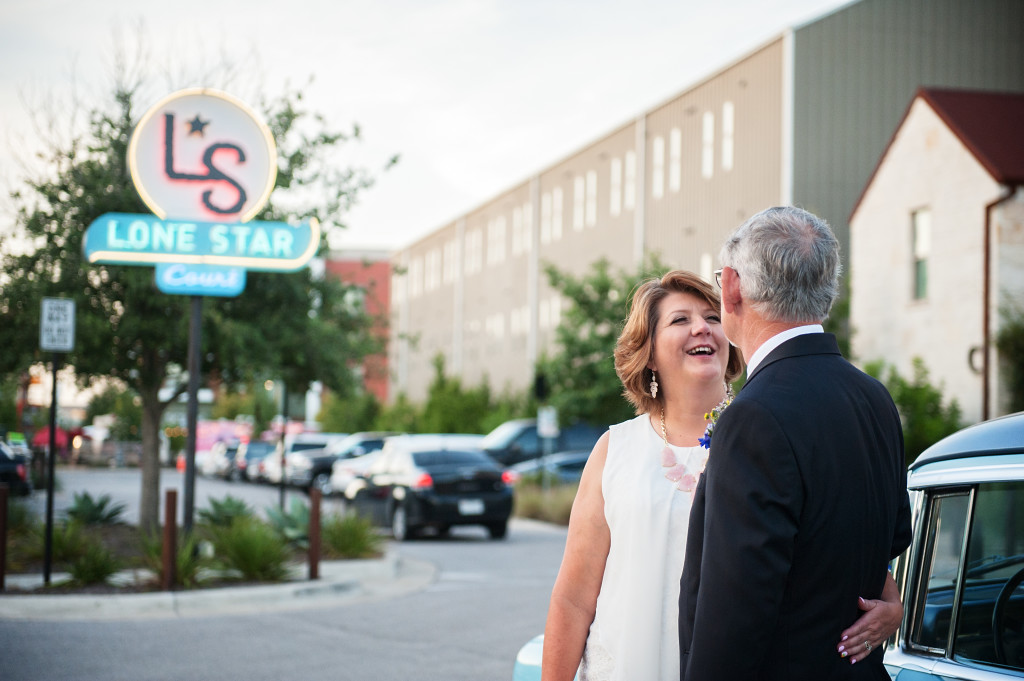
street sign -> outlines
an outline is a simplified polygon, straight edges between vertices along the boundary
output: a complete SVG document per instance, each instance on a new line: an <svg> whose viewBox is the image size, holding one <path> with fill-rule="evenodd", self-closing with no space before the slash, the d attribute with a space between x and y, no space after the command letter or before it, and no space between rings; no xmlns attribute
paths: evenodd
<svg viewBox="0 0 1024 681"><path fill-rule="evenodd" d="M152 107L142 116L131 137L128 152L128 163L132 179L143 201L160 218L174 217L227 222L246 222L254 218L266 203L276 182L277 152L271 131L247 105L225 93L208 89L187 89L170 94Z"/></svg>
<svg viewBox="0 0 1024 681"><path fill-rule="evenodd" d="M294 226L281 222L220 223L189 220L165 220L143 214L105 213L91 223L87 229L83 243L85 258L91 263L138 265L151 265L159 263L198 265L216 265L266 271L293 271L301 269L315 255L320 239L319 223L314 220Z"/></svg>
<svg viewBox="0 0 1024 681"><path fill-rule="evenodd" d="M43 298L41 307L40 324L40 349L44 351L59 352L69 352L73 350L75 333L75 304L73 300L54 298Z"/></svg>
<svg viewBox="0 0 1024 681"><path fill-rule="evenodd" d="M164 293L182 295L229 297L237 296L244 290L246 282L246 270L242 268L211 265L196 265L157 263L155 270L157 288Z"/></svg>
<svg viewBox="0 0 1024 681"><path fill-rule="evenodd" d="M558 418L557 408L552 406L545 406L538 409L537 431L540 438L557 438L560 433Z"/></svg>

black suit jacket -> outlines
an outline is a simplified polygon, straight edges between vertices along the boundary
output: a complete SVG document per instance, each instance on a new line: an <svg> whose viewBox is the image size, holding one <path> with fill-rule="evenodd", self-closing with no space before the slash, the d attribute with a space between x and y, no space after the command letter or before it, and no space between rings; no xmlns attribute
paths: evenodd
<svg viewBox="0 0 1024 681"><path fill-rule="evenodd" d="M760 364L717 424L706 469L695 492L681 584L679 626L682 680L693 681L888 679L878 652L853 666L835 651L842 631L858 618L857 597L879 598L888 563L909 545L911 533L902 433L898 413L885 387L844 360L832 334L807 334L785 341Z"/></svg>

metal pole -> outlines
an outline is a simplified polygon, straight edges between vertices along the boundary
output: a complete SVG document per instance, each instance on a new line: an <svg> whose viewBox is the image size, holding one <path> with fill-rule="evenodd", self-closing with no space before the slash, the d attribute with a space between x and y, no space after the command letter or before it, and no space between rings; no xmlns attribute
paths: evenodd
<svg viewBox="0 0 1024 681"><path fill-rule="evenodd" d="M188 369L189 376L187 414L187 433L184 490L183 531L187 535L192 531L194 508L195 464L198 411L198 392L200 380L201 323L203 297L199 296L192 296L189 328Z"/></svg>
<svg viewBox="0 0 1024 681"><path fill-rule="evenodd" d="M319 580L319 565L321 550L321 492L314 484L310 489L310 514L308 534L309 544L309 580Z"/></svg>
<svg viewBox="0 0 1024 681"><path fill-rule="evenodd" d="M281 456L280 467L281 465L279 488L279 506L283 511L285 507L285 476L286 454L286 439L288 423L288 391L287 384L282 381L283 389L283 404L282 408L283 414L283 422L281 438Z"/></svg>
<svg viewBox="0 0 1024 681"><path fill-rule="evenodd" d="M57 373L60 367L61 356L57 353L52 354L52 388L49 427L49 454L47 462L47 482L46 519L44 550L44 584L49 585L51 581L54 499L54 485L56 446L57 381Z"/></svg>
<svg viewBox="0 0 1024 681"><path fill-rule="evenodd" d="M0 592L5 591L6 556L8 519L8 485L5 483L0 483Z"/></svg>

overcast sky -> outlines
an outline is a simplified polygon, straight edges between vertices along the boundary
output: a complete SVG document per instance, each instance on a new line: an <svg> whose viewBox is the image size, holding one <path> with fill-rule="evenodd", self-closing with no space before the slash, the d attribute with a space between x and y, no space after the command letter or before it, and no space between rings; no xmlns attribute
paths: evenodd
<svg viewBox="0 0 1024 681"><path fill-rule="evenodd" d="M133 0L0 0L0 186L5 196L21 175L15 158L24 158L36 141L28 108L42 108L46 101L69 101L74 82L79 96L98 104L109 94L117 36L140 34L153 59L167 69L195 75L200 63L226 55L244 66L239 82L260 82L268 95L281 94L286 82L302 89L310 106L339 128L358 122L365 138L358 148L346 147L344 161L378 168L391 154L401 154L400 164L382 176L347 218L349 227L336 247L403 247L707 76L780 33L846 5L847 0L399 0L294 0L286 3L257 0L178 0L158 3ZM155 93L144 108L177 87L211 85L192 81ZM10 205L3 199L0 230L11 227Z"/></svg>

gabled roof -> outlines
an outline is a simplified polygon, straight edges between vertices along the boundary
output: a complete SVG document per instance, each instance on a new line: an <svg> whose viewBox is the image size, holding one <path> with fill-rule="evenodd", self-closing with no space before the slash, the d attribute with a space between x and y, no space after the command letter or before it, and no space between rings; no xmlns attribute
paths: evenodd
<svg viewBox="0 0 1024 681"><path fill-rule="evenodd" d="M952 132L960 139L975 158L998 183L1009 186L1024 185L1024 93L1018 93L942 88L920 88L910 103L853 208L850 218L855 214L917 99L925 100Z"/></svg>
<svg viewBox="0 0 1024 681"><path fill-rule="evenodd" d="M1024 93L1009 93L986 91L923 88L917 94L926 100L947 125L961 140L998 183L1005 185L1024 184Z"/></svg>

